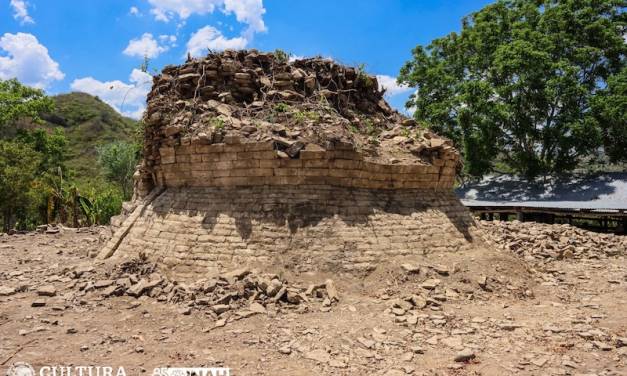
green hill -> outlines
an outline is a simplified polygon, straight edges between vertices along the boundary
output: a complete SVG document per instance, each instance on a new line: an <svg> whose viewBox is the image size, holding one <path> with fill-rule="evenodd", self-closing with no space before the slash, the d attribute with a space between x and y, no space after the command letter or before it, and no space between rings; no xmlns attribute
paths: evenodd
<svg viewBox="0 0 627 376"><path fill-rule="evenodd" d="M64 130L69 143L70 155L68 166L76 172L76 177L81 181L91 180L100 176L96 158L96 147L117 140L130 141L137 138L138 121L122 116L110 106L98 98L85 93L74 92L67 94L63 94L51 97L55 103L55 109L53 113L41 115L49 127L60 127Z"/></svg>

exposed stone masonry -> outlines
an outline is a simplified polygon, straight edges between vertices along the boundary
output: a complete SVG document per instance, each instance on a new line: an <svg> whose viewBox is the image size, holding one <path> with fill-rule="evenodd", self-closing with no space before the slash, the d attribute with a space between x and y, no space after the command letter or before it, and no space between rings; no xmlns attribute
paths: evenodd
<svg viewBox="0 0 627 376"><path fill-rule="evenodd" d="M133 227L121 246L118 255L134 255L140 250L178 273L227 269L242 265L251 266L265 265L290 266L297 270L322 270L367 271L392 258L442 252L459 252L473 246L474 222L452 192L423 189L386 190L337 188L329 186L255 186L230 188L170 188L153 202Z"/></svg>
<svg viewBox="0 0 627 376"><path fill-rule="evenodd" d="M326 178L322 179L304 179L316 184L328 182L352 187L399 188L452 187L459 156L450 141L439 137L392 110L385 101L375 78L355 68L342 66L330 60L315 58L288 62L273 54L261 53L253 50L209 55L202 59L189 61L181 67L168 66L154 81L145 117L144 161L136 176L138 183L137 194L143 198L156 186L172 185L209 186L250 185L243 177L262 178L260 184L278 185L300 183L294 176ZM291 160L310 160L305 163ZM308 171L295 172L294 168Z"/></svg>
<svg viewBox="0 0 627 376"><path fill-rule="evenodd" d="M385 101L375 78L356 69L318 58L288 62L279 56L252 51L226 52L187 62L181 67L166 67L161 75L155 77L145 117L144 159L136 174L135 199L138 204L100 254L104 257L132 257L141 252L180 275L208 271L216 272L245 265L254 267L264 265L306 271L314 270L363 272L372 270L379 264L432 252L456 252L474 247L475 222L452 192L459 156L449 140L439 137L393 111Z"/></svg>
<svg viewBox="0 0 627 376"><path fill-rule="evenodd" d="M311 144L299 152L299 159L287 158L275 150L272 141L263 143L196 145L183 145L176 147L160 147L161 164L156 169L157 184L161 186L177 187L188 186L229 186L327 184L336 186L383 189L414 188L452 188L455 176L454 161L442 161L433 165L386 165L364 160L361 154L350 149L328 151Z"/></svg>

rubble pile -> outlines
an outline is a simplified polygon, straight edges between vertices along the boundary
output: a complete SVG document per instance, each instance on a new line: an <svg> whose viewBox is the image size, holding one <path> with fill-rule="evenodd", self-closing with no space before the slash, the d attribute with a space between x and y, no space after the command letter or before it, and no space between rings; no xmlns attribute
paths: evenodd
<svg viewBox="0 0 627 376"><path fill-rule="evenodd" d="M360 68L343 66L331 60L318 57L289 61L281 54L250 50L213 53L201 59L191 59L181 66L167 66L154 80L152 90L148 96L148 105L144 120L146 126L144 151L145 165L148 170L160 160L159 148L163 146L219 144L235 139L251 142L274 141L277 149L286 153L288 158L297 158L299 152L309 144L315 144L327 150L358 150L372 160L419 163L430 163L435 159L459 159L450 141L437 136L391 109L384 99L376 78L367 74Z"/></svg>
<svg viewBox="0 0 627 376"><path fill-rule="evenodd" d="M525 299L531 295L528 284L524 281L516 280L505 274L490 273L485 269L481 269L479 274L469 271L466 265L458 264L428 264L402 263L400 267L400 273L394 283L389 285L378 293L379 299L386 302L384 313L396 323L403 325L415 325L429 311L441 312L447 304L456 303L466 300L480 300L487 301L496 297L506 298Z"/></svg>
<svg viewBox="0 0 627 376"><path fill-rule="evenodd" d="M305 288L289 284L286 280L275 274L261 273L248 269L239 269L224 273L217 277L197 280L190 284L185 284L169 278L159 271L157 265L149 262L144 258L137 258L117 265L110 271L99 275L93 267L79 267L67 273L74 281L71 287L79 292L75 297L80 300L85 294L94 294L105 298L124 295L136 298L149 297L161 302L177 304L181 306L180 313L190 314L192 309L202 310L215 319L221 319L232 312L239 318L269 311L276 312L283 308L295 308L304 311L309 303L317 302L322 305L321 311L330 310L331 305L339 301L337 289L332 280Z"/></svg>
<svg viewBox="0 0 627 376"><path fill-rule="evenodd" d="M522 257L533 260L552 261L562 259L588 259L627 255L627 238L619 235L598 233L589 231L565 224L545 224L533 222L507 221L481 221L480 224L487 239L504 250L510 251Z"/></svg>

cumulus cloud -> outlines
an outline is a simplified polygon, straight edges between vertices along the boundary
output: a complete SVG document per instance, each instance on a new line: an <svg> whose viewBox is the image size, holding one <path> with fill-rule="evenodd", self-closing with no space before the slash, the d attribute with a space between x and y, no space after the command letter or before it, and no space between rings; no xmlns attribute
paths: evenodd
<svg viewBox="0 0 627 376"><path fill-rule="evenodd" d="M217 10L227 15L234 15L237 21L246 26L239 37L227 38L213 26L206 26L193 33L187 44L189 53L195 56L205 53L207 48L217 50L245 48L252 40L255 33L268 31L263 19L266 10L263 5L263 0L147 0L152 7L150 11L157 20L166 22L178 18L180 23L184 23L186 19L195 14L200 15L211 14Z"/></svg>
<svg viewBox="0 0 627 376"><path fill-rule="evenodd" d="M177 37L174 35L159 35L159 37L160 41L165 42L174 43L177 41Z"/></svg>
<svg viewBox="0 0 627 376"><path fill-rule="evenodd" d="M5 53L0 53L0 62L0 79L7 79L16 78L25 84L33 87L45 89L54 81L63 79L65 75L59 68L59 64L50 57L47 48L38 42L36 37L31 34L25 33L19 33L15 34L5 33L0 39L0 49Z"/></svg>
<svg viewBox="0 0 627 376"><path fill-rule="evenodd" d="M206 26L193 33L190 39L187 43L187 51L193 56L200 56L206 54L208 49L220 51L227 49L242 49L246 47L248 41L245 37L227 38L217 29L211 26Z"/></svg>
<svg viewBox="0 0 627 376"><path fill-rule="evenodd" d="M170 48L166 45L160 45L154 38L152 34L148 33L144 33L140 38L130 40L128 45L123 52L125 55L132 56L142 57L155 58ZM166 39L166 42L169 42L169 39Z"/></svg>
<svg viewBox="0 0 627 376"><path fill-rule="evenodd" d="M263 5L263 0L148 0L152 7L150 11L157 20L168 22L176 16L183 20L187 19L194 14L203 15L212 13L217 9L226 14L234 14L238 22L247 24L252 31L257 32L262 32L267 30L263 19L263 15L266 11Z"/></svg>
<svg viewBox="0 0 627 376"><path fill-rule="evenodd" d="M28 13L28 3L23 0L10 0L10 5L13 9L14 13L13 16L16 20L19 20L21 24L30 24L35 23L33 19Z"/></svg>
<svg viewBox="0 0 627 376"><path fill-rule="evenodd" d="M126 116L137 119L141 118L145 108L146 97L150 89L152 82L152 76L138 69L133 69L130 75L128 84L118 80L102 82L91 77L87 77L74 80L70 86L72 90L77 91L84 92L98 97L111 106L120 113Z"/></svg>
<svg viewBox="0 0 627 376"><path fill-rule="evenodd" d="M264 22L262 18L266 11L261 0L224 0L224 9L227 14L234 13L238 22L248 24L250 32L263 32L267 30Z"/></svg>
<svg viewBox="0 0 627 376"><path fill-rule="evenodd" d="M168 22L176 16L182 19L187 19L193 14L197 14L202 15L211 13L225 1L223 0L148 0L152 7L150 11L155 17L158 20Z"/></svg>
<svg viewBox="0 0 627 376"><path fill-rule="evenodd" d="M166 22L167 22L171 19L168 16L167 12L161 10L157 8L154 8L150 10L150 13L154 16L156 20Z"/></svg>
<svg viewBox="0 0 627 376"><path fill-rule="evenodd" d="M142 14L136 6L132 6L129 10L129 13L132 15L139 16Z"/></svg>
<svg viewBox="0 0 627 376"><path fill-rule="evenodd" d="M397 78L386 75L377 75L377 80L379 84L379 90L386 89L386 96L392 97L397 95L404 94L412 90L412 88L406 85L399 85L395 79Z"/></svg>

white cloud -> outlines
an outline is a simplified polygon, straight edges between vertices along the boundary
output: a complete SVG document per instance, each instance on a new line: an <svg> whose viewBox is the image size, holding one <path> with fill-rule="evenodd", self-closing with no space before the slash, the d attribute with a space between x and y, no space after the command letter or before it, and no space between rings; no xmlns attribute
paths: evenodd
<svg viewBox="0 0 627 376"><path fill-rule="evenodd" d="M72 90L86 93L97 96L105 102L112 106L115 110L126 116L139 119L145 109L146 97L152 84L152 76L138 69L133 69L129 78L129 84L118 80L102 82L91 77L87 77L74 80L70 85Z"/></svg>
<svg viewBox="0 0 627 376"><path fill-rule="evenodd" d="M226 14L234 14L238 22L247 24L252 31L257 32L262 32L267 30L263 19L263 15L266 11L263 5L263 0L147 0L152 6L150 11L157 20L168 22L176 16L183 20L185 20L194 14L203 15L212 13L217 9Z"/></svg>
<svg viewBox="0 0 627 376"><path fill-rule="evenodd" d="M288 60L290 63L295 61L304 59L305 57L301 55L294 55L290 54Z"/></svg>
<svg viewBox="0 0 627 376"><path fill-rule="evenodd" d="M136 6L132 6L129 10L129 13L132 15L139 16L142 14Z"/></svg>
<svg viewBox="0 0 627 376"><path fill-rule="evenodd" d="M165 22L169 22L169 18L167 14L168 13L157 8L154 8L150 10L150 13L153 14L156 20Z"/></svg>
<svg viewBox="0 0 627 376"><path fill-rule="evenodd" d="M0 39L0 50L4 51L6 56L0 56L0 79L7 79L16 78L24 84L38 88L46 88L54 81L61 80L66 76L59 70L59 64L50 57L47 48L38 42L37 38L31 34L25 33L19 33L15 34L5 33Z"/></svg>
<svg viewBox="0 0 627 376"><path fill-rule="evenodd" d="M234 13L238 22L248 24L250 32L263 32L267 30L264 22L262 18L266 11L261 0L224 0L224 8L227 14Z"/></svg>
<svg viewBox="0 0 627 376"><path fill-rule="evenodd" d="M159 35L159 39L164 42L176 42L177 38L175 35Z"/></svg>
<svg viewBox="0 0 627 376"><path fill-rule="evenodd" d="M159 35L159 39L162 43L169 44L171 48L172 47L176 47L177 46L176 41L177 43L177 37L174 35Z"/></svg>
<svg viewBox="0 0 627 376"><path fill-rule="evenodd" d="M219 51L227 49L241 49L245 48L248 42L247 38L241 37L232 38L230 39L225 37L215 28L211 26L205 26L192 35L190 39L187 43L187 51L193 56L200 56L206 54L208 49Z"/></svg>
<svg viewBox="0 0 627 376"><path fill-rule="evenodd" d="M23 0L10 0L10 5L13 9L14 13L13 17L17 20L19 20L21 24L30 24L35 23L33 19L28 13L28 3Z"/></svg>
<svg viewBox="0 0 627 376"><path fill-rule="evenodd" d="M150 11L155 17L158 20L166 22L177 16L182 19L187 19L193 14L203 15L212 13L216 7L221 5L225 0L147 0L153 6Z"/></svg>
<svg viewBox="0 0 627 376"><path fill-rule="evenodd" d="M386 89L386 96L390 97L406 93L412 90L412 88L406 85L399 85L395 79L397 78L386 75L377 75L376 77L379 84L379 90Z"/></svg>
<svg viewBox="0 0 627 376"><path fill-rule="evenodd" d="M168 22L177 17L180 21L177 27L181 26L189 17L195 14L200 15L210 14L217 10L227 15L233 14L238 22L247 26L241 33L240 37L230 38L225 37L215 27L205 26L192 35L188 43L188 52L195 56L201 54L208 48L218 50L243 48L251 42L255 33L268 31L262 17L266 11L263 5L263 0L148 0L152 7L150 11L157 20Z"/></svg>
<svg viewBox="0 0 627 376"><path fill-rule="evenodd" d="M154 39L152 34L148 33L144 33L139 39L132 39L126 48L123 52L125 55L132 56L154 58L158 56L169 49L169 46L161 45Z"/></svg>

